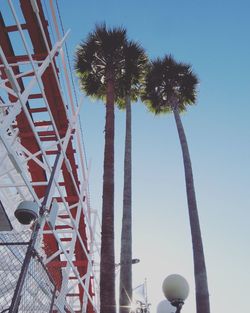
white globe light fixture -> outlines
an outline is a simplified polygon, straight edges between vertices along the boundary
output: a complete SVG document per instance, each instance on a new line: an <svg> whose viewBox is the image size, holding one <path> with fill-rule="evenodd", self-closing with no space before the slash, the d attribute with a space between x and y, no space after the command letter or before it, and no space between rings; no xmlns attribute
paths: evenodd
<svg viewBox="0 0 250 313"><path fill-rule="evenodd" d="M157 306L157 311L155 312L160 313L173 313L173 307L167 299L166 299L164 300L163 300L160 302L159 303Z"/></svg>
<svg viewBox="0 0 250 313"><path fill-rule="evenodd" d="M188 296L189 292L189 287L188 283L185 278L180 275L176 274L172 274L165 278L163 282L162 289L165 296L172 305L176 307L176 313L180 312L185 300Z"/></svg>

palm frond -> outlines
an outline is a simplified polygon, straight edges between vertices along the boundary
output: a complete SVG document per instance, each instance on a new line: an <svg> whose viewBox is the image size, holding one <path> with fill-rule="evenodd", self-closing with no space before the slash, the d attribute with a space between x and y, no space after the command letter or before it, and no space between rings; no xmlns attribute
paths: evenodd
<svg viewBox="0 0 250 313"><path fill-rule="evenodd" d="M190 65L183 63L177 63L171 55L167 55L161 59L158 58L151 62L150 68L146 77L146 84L141 97L151 111L155 112L156 114L169 112L177 106L178 110L181 112L186 110L186 106L194 104L196 99L196 89L198 82L197 76L193 73Z"/></svg>
<svg viewBox="0 0 250 313"><path fill-rule="evenodd" d="M127 41L124 50L124 55L125 59L124 68L122 72L122 76L120 78L118 82L119 86L118 87L118 107L120 108L125 106L125 96L129 94L132 102L137 101L140 96L141 89L145 81L145 75L147 71L148 65L148 58L145 51L139 43L132 41Z"/></svg>
<svg viewBox="0 0 250 313"><path fill-rule="evenodd" d="M122 75L122 70L124 67L125 62L124 51L124 47L126 44L126 31L123 27L108 28L104 22L103 24L96 25L94 31L88 34L86 40L81 42L76 51L74 61L75 70L80 82L81 88L85 91L87 95L96 96L101 98L105 97L107 81L112 78L114 81L119 79Z"/></svg>

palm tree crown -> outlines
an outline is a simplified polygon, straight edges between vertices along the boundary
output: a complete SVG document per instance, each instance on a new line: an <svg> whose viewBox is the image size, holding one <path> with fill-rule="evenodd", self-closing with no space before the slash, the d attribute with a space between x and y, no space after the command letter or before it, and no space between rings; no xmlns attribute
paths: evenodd
<svg viewBox="0 0 250 313"><path fill-rule="evenodd" d="M177 63L172 57L167 55L162 59L157 59L151 63L151 66L146 78L146 85L141 99L146 103L150 111L152 111L156 114L165 113L171 111L175 108L178 108L178 112L186 111L186 105L191 105L195 103L196 97L196 89L198 82L196 75L192 71L191 66L183 63Z"/></svg>
<svg viewBox="0 0 250 313"><path fill-rule="evenodd" d="M94 31L88 35L86 41L82 42L77 49L75 59L75 68L80 81L80 85L87 95L104 99L106 96L106 87L109 80L111 79L116 82L121 77L124 70L124 64L125 60L124 55L124 46L126 42L126 30L120 27L108 29L105 24L97 25Z"/></svg>
<svg viewBox="0 0 250 313"><path fill-rule="evenodd" d="M146 54L144 50L139 43L132 41L128 41L124 48L124 57L125 61L122 75L119 81L119 97L117 101L119 108L125 108L125 99L128 94L133 102L137 101L140 94L142 85L145 81L145 77L148 67L148 59Z"/></svg>

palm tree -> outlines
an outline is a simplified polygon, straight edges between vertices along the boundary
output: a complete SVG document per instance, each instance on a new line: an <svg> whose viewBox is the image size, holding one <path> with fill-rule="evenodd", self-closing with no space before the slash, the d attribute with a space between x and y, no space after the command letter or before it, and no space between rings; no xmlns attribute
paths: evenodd
<svg viewBox="0 0 250 313"><path fill-rule="evenodd" d="M119 107L126 110L126 125L125 144L124 167L124 178L123 201L123 214L122 223L121 242L120 265L120 313L129 313L131 304L132 294L132 186L132 144L131 121L131 101L137 101L137 99L140 94L140 88L145 76L147 65L147 57L143 48L137 43L131 41L126 44L124 51L125 58L124 77L120 80L120 84L118 104Z"/></svg>
<svg viewBox="0 0 250 313"><path fill-rule="evenodd" d="M209 313L210 309L208 287L205 260L197 207L191 162L187 141L180 116L180 113L186 110L186 106L194 104L196 99L196 88L198 83L198 79L192 71L190 66L182 63L178 63L170 56L166 56L162 59L157 59L152 62L151 68L146 78L146 84L144 94L142 98L146 103L151 111L157 114L173 112L181 145L185 172L186 189L190 223L193 249L194 268L196 292L196 303L197 313Z"/></svg>
<svg viewBox="0 0 250 313"><path fill-rule="evenodd" d="M114 105L116 96L117 82L122 75L124 64L124 46L126 42L126 30L122 28L107 29L106 25L96 26L94 31L89 34L85 42L82 42L76 52L75 61L75 68L79 78L81 87L87 95L106 100L105 142L104 155L103 189L102 202L102 222L101 245L100 282L100 313L116 313L115 290L115 265L114 242Z"/></svg>

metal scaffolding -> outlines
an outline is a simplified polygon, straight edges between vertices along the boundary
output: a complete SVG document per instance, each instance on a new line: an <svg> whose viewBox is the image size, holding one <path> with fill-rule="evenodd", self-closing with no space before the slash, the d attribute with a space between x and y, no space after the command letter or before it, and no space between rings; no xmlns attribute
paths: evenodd
<svg viewBox="0 0 250 313"><path fill-rule="evenodd" d="M39 264L45 264L46 270L56 288L53 312L99 312L99 269L99 219L96 211L91 209L89 197L88 180L79 117L80 105L76 107L72 92L72 88L68 74L69 69L64 56L64 46L68 33L61 35L60 28L57 23L57 13L51 0L45 0L42 5L41 0L22 0L18 1L5 0L6 4L0 15L0 175L0 196L1 204L7 214L7 219L15 229L5 233L22 232L25 227L19 224L13 214L17 206L22 200L34 200L40 208L46 194L46 219L40 231L36 248ZM45 16L43 4L47 4L49 17ZM56 39L52 43L51 34L55 34ZM5 308L0 299L0 311ZM20 307L20 313L26 311Z"/></svg>

